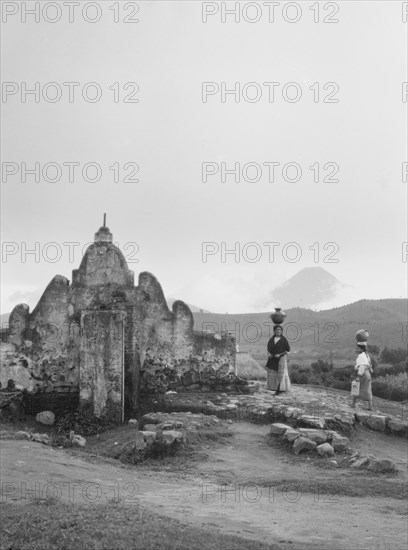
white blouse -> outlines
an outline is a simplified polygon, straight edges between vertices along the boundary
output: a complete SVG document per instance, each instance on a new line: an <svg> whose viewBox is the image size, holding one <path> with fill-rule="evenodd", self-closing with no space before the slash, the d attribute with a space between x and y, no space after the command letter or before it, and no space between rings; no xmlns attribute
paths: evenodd
<svg viewBox="0 0 408 550"><path fill-rule="evenodd" d="M356 360L355 369L358 373L358 375L362 375L367 368L370 372L372 372L372 368L370 359L367 353L366 352L362 352L357 356Z"/></svg>

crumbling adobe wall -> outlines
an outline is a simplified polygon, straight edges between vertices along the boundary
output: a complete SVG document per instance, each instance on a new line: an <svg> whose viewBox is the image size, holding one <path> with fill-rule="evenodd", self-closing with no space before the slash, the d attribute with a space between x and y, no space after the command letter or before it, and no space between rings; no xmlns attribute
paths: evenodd
<svg viewBox="0 0 408 550"><path fill-rule="evenodd" d="M6 386L9 379L13 380L18 389L25 389L30 392L41 391L47 392L54 391L67 392L78 388L79 372L78 365L67 350L58 351L33 349L32 343L28 340L18 347L9 342L2 342L0 347L1 351L1 364L0 375L1 389Z"/></svg>
<svg viewBox="0 0 408 550"><path fill-rule="evenodd" d="M110 285L87 286L77 282L71 286L65 278L57 276L49 284L33 313L29 314L28 307L17 306L13 311L14 327L10 338L21 343L7 350L7 368L1 377L14 377L17 384L30 390L66 391L70 388L88 387L90 382L80 372L90 360L88 355L83 353L84 335L83 313L87 311L121 311L124 327L125 404L128 411L136 408L138 393L155 393L169 390L222 389L229 389L234 383L233 376L235 361L235 341L227 335L220 336L194 331L194 320L190 308L182 301L175 301L170 312L160 284L152 274L145 272L140 274L138 287ZM92 352L97 359L99 352L95 345ZM109 329L104 338L114 338ZM107 329L101 316L101 330ZM19 332L16 326L29 328Z"/></svg>
<svg viewBox="0 0 408 550"><path fill-rule="evenodd" d="M36 382L32 375L32 368L33 370L32 360L29 356L21 351L17 352L16 345L10 342L2 342L0 348L0 357L1 361L0 378L1 388L6 389L9 380L12 380L17 387L17 389L26 389L29 391L35 391Z"/></svg>
<svg viewBox="0 0 408 550"><path fill-rule="evenodd" d="M145 317L139 326L139 338L141 359L140 392L144 394L162 392L173 390L177 391L202 389L206 391L216 387L231 389L236 380L234 375L235 357L235 340L228 335L218 336L194 332L194 319L190 309L183 301L175 301L170 312L159 282L151 273L142 273L139 278L139 289L145 293L144 308Z"/></svg>
<svg viewBox="0 0 408 550"><path fill-rule="evenodd" d="M34 311L30 314L27 304L21 304L15 307L10 315L10 335L7 343L2 343L2 356L0 376L3 388L6 380L13 379L17 387L31 392L36 391L68 391L78 386L78 376L79 372L77 359L78 353L73 340L75 336L72 332L68 313L69 283L65 277L57 275L50 282L40 299Z"/></svg>
<svg viewBox="0 0 408 550"><path fill-rule="evenodd" d="M78 269L73 271L72 285L64 276L57 275L51 280L31 315L27 305L21 304L14 309L10 317L9 337L2 351L2 384L11 379L29 391L61 391L80 390L81 406L90 408L97 416L114 410L123 398L128 411L136 409L139 393L153 393L176 389L234 389L240 381L234 377L235 353L235 341L228 335L210 335L194 331L194 318L189 308L183 301L176 301L169 311L161 285L152 274L145 272L139 275L138 286L134 287L134 276L121 252L112 242L112 235L107 227L103 227L95 234L95 242L89 246ZM124 369L124 398L123 392L122 369Z"/></svg>
<svg viewBox="0 0 408 550"><path fill-rule="evenodd" d="M10 315L9 320L9 341L17 347L21 346L27 337L27 331L29 327L29 306L26 304L18 304L13 310Z"/></svg>
<svg viewBox="0 0 408 550"><path fill-rule="evenodd" d="M34 347L40 348L44 351L52 351L63 350L68 347L70 335L68 305L70 288L68 279L60 275L56 275L49 284L42 295L37 305L29 317L29 338L33 343Z"/></svg>

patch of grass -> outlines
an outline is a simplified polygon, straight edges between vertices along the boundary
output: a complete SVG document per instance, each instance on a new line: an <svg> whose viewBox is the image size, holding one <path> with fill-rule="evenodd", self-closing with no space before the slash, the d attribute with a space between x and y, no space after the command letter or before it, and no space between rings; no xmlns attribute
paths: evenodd
<svg viewBox="0 0 408 550"><path fill-rule="evenodd" d="M278 550L278 545L268 545L216 532L213 528L209 531L184 524L178 521L146 511L140 505L106 504L83 506L61 503L45 506L38 503L24 505L3 504L0 508L1 524L1 550L84 550L158 550L162 549L175 550L251 550Z"/></svg>
<svg viewBox="0 0 408 550"><path fill-rule="evenodd" d="M212 443L221 443L226 441L224 440L231 438L233 435L232 431L222 424L217 426L202 426L198 427L195 431L191 430L187 431L187 446L190 446L204 444L211 442Z"/></svg>
<svg viewBox="0 0 408 550"><path fill-rule="evenodd" d="M301 502L302 495L309 494L315 494L315 501L326 502L333 502L343 496L359 498L371 497L380 499L387 498L391 498L400 502L407 501L407 497L406 484L397 482L390 482L380 476L376 476L366 471L362 471L345 474L342 471L342 476L334 479L293 479L295 478L274 480L248 478L240 481L241 485L264 487L268 488L270 494L287 501L291 499ZM296 499L294 496L295 492L297 495Z"/></svg>

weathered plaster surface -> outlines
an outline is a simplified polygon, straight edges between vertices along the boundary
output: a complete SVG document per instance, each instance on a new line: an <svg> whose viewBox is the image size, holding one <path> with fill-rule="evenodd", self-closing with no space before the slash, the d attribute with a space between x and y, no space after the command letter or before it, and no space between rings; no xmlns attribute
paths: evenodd
<svg viewBox="0 0 408 550"><path fill-rule="evenodd" d="M124 377L124 315L122 311L102 310L90 310L82 312L81 325L83 330L81 340L80 363L81 367L79 384L80 388L80 405L93 407L92 412L98 417L104 414L117 417L121 420L122 401Z"/></svg>
<svg viewBox="0 0 408 550"><path fill-rule="evenodd" d="M73 271L71 285L65 277L58 275L52 279L32 313L26 304L16 305L10 316L10 327L7 342L2 344L2 365L1 376L2 388L11 377L17 385L31 391L59 391L80 390L80 406L91 408L98 417L114 410L123 401L128 412L136 408L139 394L163 392L170 389L230 389L241 382L233 375L235 363L235 341L228 335L217 336L194 331L193 314L183 301L175 301L170 312L160 284L152 274L144 272L139 275L138 285L134 286L134 276L121 252L112 242L112 233L104 226L95 234L95 242L89 246L78 269Z"/></svg>

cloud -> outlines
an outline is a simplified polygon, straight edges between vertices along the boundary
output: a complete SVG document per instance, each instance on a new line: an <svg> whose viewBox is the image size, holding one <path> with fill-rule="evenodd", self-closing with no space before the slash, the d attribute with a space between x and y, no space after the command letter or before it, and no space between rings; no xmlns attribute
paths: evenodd
<svg viewBox="0 0 408 550"><path fill-rule="evenodd" d="M21 303L29 304L31 312L38 302L45 288L37 287L23 287L19 288L9 286L5 286L2 288L1 311L3 313L10 312L17 305Z"/></svg>

